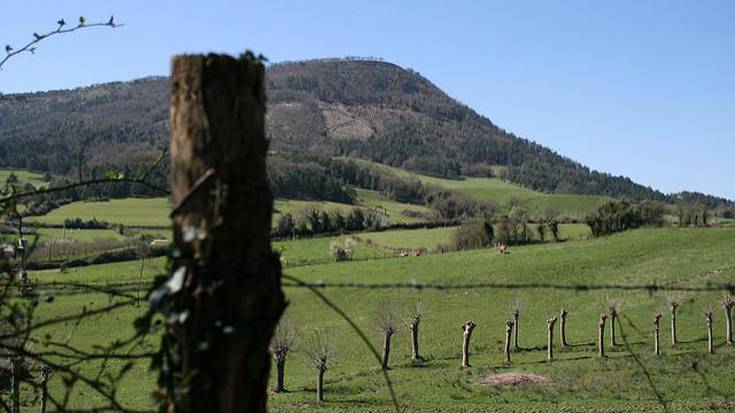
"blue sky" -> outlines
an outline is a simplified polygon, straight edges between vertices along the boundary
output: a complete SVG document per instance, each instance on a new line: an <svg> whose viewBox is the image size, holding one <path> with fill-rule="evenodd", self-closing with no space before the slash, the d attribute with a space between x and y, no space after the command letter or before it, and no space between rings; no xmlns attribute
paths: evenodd
<svg viewBox="0 0 735 413"><path fill-rule="evenodd" d="M136 1L46 1L4 3L0 21L0 43L16 45L30 38L32 32L52 28L60 16L74 22L81 13L91 21L105 20L112 14L127 26L118 29L86 31L50 40L40 46L36 55L17 58L0 73L0 89L3 93L76 87L93 83L167 74L171 55L184 52L225 52L235 54L249 48L275 61L348 56L376 56L420 72L452 96L464 102L505 129L538 142L598 170L629 176L636 181L667 192L691 189L735 199L735 23L735 1L649 1L381 1Z"/></svg>

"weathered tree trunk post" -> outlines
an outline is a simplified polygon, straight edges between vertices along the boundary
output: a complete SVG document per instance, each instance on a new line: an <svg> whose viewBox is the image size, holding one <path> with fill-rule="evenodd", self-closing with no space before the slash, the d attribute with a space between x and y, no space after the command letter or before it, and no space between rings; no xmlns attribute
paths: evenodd
<svg viewBox="0 0 735 413"><path fill-rule="evenodd" d="M505 324L506 326L505 332L504 351L504 359L506 364L510 364L511 361L510 350L511 337L514 324L513 320L506 320Z"/></svg>
<svg viewBox="0 0 735 413"><path fill-rule="evenodd" d="M470 340L472 332L476 326L476 323L471 320L466 322L463 326L463 332L462 355L462 367L470 367L469 360L469 348Z"/></svg>
<svg viewBox="0 0 735 413"><path fill-rule="evenodd" d="M613 351L616 349L616 329L617 311L615 308L611 308L609 316L610 320L610 346Z"/></svg>
<svg viewBox="0 0 735 413"><path fill-rule="evenodd" d="M41 368L40 398L40 413L46 413L48 396L48 382L51 372L51 368L44 364Z"/></svg>
<svg viewBox="0 0 735 413"><path fill-rule="evenodd" d="M320 369L317 369L317 386L316 390L317 396L317 401L321 403L324 399L323 384L324 380L324 376L326 369L322 368L318 368Z"/></svg>
<svg viewBox="0 0 735 413"><path fill-rule="evenodd" d="M653 319L654 333L654 354L659 357L660 353L660 345L659 341L660 331L660 323L661 313L654 313Z"/></svg>
<svg viewBox="0 0 735 413"><path fill-rule="evenodd" d="M547 320L547 360L553 360L553 336L554 326L557 320L557 316Z"/></svg>
<svg viewBox="0 0 735 413"><path fill-rule="evenodd" d="M11 404L11 413L20 413L20 382L18 377L20 365L20 359L13 356L10 360L10 371L11 375L10 380Z"/></svg>
<svg viewBox="0 0 735 413"><path fill-rule="evenodd" d="M732 310L735 305L735 301L733 298L727 297L723 303L723 307L725 315L726 333L726 345L733 345L732 318Z"/></svg>
<svg viewBox="0 0 735 413"><path fill-rule="evenodd" d="M604 336L604 332L607 315L604 314L600 316L598 326L598 347L599 357L605 357Z"/></svg>
<svg viewBox="0 0 735 413"><path fill-rule="evenodd" d="M670 302L671 320L671 343L674 347L677 343L677 330L676 323L677 309L679 305L677 302Z"/></svg>
<svg viewBox="0 0 735 413"><path fill-rule="evenodd" d="M409 325L411 341L411 346L412 362L415 364L419 363L423 360L419 352L419 342L418 340L419 334L420 316L416 315L409 320Z"/></svg>
<svg viewBox="0 0 735 413"><path fill-rule="evenodd" d="M381 362L381 369L388 370L389 366L389 359L391 343L391 339L393 334L393 330L386 330L384 333L384 342L382 355Z"/></svg>
<svg viewBox="0 0 735 413"><path fill-rule="evenodd" d="M237 59L222 55L175 56L172 63L171 150L171 192L174 239L172 275L166 287L166 304L171 319L176 318L180 322L168 324L163 346L175 354L160 376L167 390L167 412L266 412L266 388L270 368L269 343L284 306L279 258L272 251L269 239L271 226L272 200L265 167L268 144L265 134L265 69L261 61L249 52Z"/></svg>
<svg viewBox="0 0 735 413"><path fill-rule="evenodd" d="M568 312L566 309L562 309L560 313L560 336L562 349L568 347L568 344L566 340L566 318L568 314Z"/></svg>
<svg viewBox="0 0 735 413"><path fill-rule="evenodd" d="M514 348L516 351L520 350L519 344L519 340L518 336L519 332L519 310L516 309L513 313L513 324L514 344Z"/></svg>
<svg viewBox="0 0 735 413"><path fill-rule="evenodd" d="M714 350L713 327L713 315L712 311L705 311L704 316L705 314L707 328L708 344L708 354L714 354Z"/></svg>

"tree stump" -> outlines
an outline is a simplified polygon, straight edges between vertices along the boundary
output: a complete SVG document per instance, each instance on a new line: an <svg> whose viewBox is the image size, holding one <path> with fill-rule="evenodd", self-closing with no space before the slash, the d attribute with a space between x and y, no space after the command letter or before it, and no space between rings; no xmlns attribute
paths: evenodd
<svg viewBox="0 0 735 413"><path fill-rule="evenodd" d="M475 329L476 325L475 321L469 320L462 327L463 331L462 354L462 367L470 367L469 360L469 348L472 331Z"/></svg>
<svg viewBox="0 0 735 413"><path fill-rule="evenodd" d="M237 59L223 55L195 55L174 57L172 65L171 138L170 145L174 239L172 275L167 287L169 312L180 322L169 324L163 342L164 349L176 355L161 374L167 395L167 411L172 412L266 412L266 388L270 370L269 343L284 306L284 298L281 288L281 269L278 256L272 251L269 238L273 203L266 175L266 156L268 144L265 133L265 69L261 61L249 52Z"/></svg>

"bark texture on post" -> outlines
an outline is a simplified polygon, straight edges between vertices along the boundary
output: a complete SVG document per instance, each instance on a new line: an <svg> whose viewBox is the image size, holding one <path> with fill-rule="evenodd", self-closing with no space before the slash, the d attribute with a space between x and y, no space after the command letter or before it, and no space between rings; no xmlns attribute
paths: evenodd
<svg viewBox="0 0 735 413"><path fill-rule="evenodd" d="M547 360L553 360L553 336L554 326L558 318L554 317L547 320Z"/></svg>
<svg viewBox="0 0 735 413"><path fill-rule="evenodd" d="M659 357L660 353L660 345L659 341L660 331L660 323L661 313L654 313L653 319L654 333L654 354Z"/></svg>
<svg viewBox="0 0 735 413"><path fill-rule="evenodd" d="M671 343L674 347L677 343L677 328L676 323L677 309L679 304L675 302L670 302L671 320Z"/></svg>
<svg viewBox="0 0 735 413"><path fill-rule="evenodd" d="M270 366L268 346L284 306L279 258L272 251L269 239L272 209L272 198L266 176L266 156L268 145L265 134L265 114L264 67L260 60L249 53L237 59L222 55L175 56L172 64L171 151L171 194L174 231L174 259L169 289L171 311L181 322L169 325L163 344L179 358L161 372L168 388L168 412L266 412L266 389Z"/></svg>
<svg viewBox="0 0 735 413"><path fill-rule="evenodd" d="M412 317L408 323L410 331L412 363L416 364L423 361L423 359L420 355L419 350L419 339L418 341L419 334L420 316L416 315L417 316Z"/></svg>
<svg viewBox="0 0 735 413"><path fill-rule="evenodd" d="M512 332L514 324L513 320L506 320L505 324L506 326L505 332L504 351L504 359L506 364L510 364L511 360L510 351L510 345Z"/></svg>
<svg viewBox="0 0 735 413"><path fill-rule="evenodd" d="M516 351L520 350L519 344L519 340L518 336L519 332L519 310L515 310L513 313L513 321L514 329L513 327L514 341L514 348Z"/></svg>
<svg viewBox="0 0 735 413"><path fill-rule="evenodd" d="M598 325L598 349L599 357L605 357L604 333L607 316L603 314L600 317Z"/></svg>
<svg viewBox="0 0 735 413"><path fill-rule="evenodd" d="M708 345L707 349L709 354L714 354L714 350L713 327L713 315L712 311L706 311L704 314L706 319L707 331L708 341Z"/></svg>
<svg viewBox="0 0 735 413"><path fill-rule="evenodd" d="M568 314L568 312L566 309L562 309L560 313L559 319L560 321L560 334L561 344L562 348L566 348L568 345L566 338L566 318Z"/></svg>
<svg viewBox="0 0 735 413"><path fill-rule="evenodd" d="M465 323L462 328L463 330L462 356L462 367L470 367L469 360L469 346L472 332L476 326L476 323L471 320Z"/></svg>

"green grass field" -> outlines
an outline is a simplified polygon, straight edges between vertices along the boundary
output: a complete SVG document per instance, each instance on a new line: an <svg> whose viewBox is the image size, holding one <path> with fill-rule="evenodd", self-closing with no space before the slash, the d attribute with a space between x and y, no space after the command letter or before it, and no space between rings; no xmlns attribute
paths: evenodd
<svg viewBox="0 0 735 413"><path fill-rule="evenodd" d="M651 317L653 310L665 309L666 293L641 291L595 291L534 288L515 290L483 288L449 289L343 289L327 287L321 291L350 316L378 347L382 336L372 327L373 311L381 300L390 299L406 309L419 299L425 308L421 328L421 350L427 361L420 367L410 366L407 330L401 327L393 342L391 377L402 406L409 412L509 412L532 411L569 412L638 412L661 411L643 373L623 345L623 337L618 330L619 348L602 361L595 356L596 320L610 298L620 302L624 335L674 412L731 411L735 406L732 372L735 367L735 349L722 346L724 327L720 308L715 306L715 338L719 346L714 356L705 355L703 307L715 305L720 293L681 293L682 306L678 317L680 345L673 349L668 343L668 314L662 320L663 357L652 356ZM420 282L430 284L482 283L632 285L655 283L662 286L698 286L735 280L735 228L686 229L666 228L637 230L595 240L516 247L505 257L488 250L285 268L285 273L307 281L379 283ZM326 402L319 406L313 401L315 373L298 349L291 354L286 365L286 393L270 395L271 412L391 412L389 397L376 363L366 351L356 334L334 313L305 289L286 287L290 317L301 322L301 338L317 327L330 330L337 354L326 376ZM131 321L144 310L130 306L105 315L84 318L75 328L72 322L42 332L88 349L132 334ZM66 273L52 272L32 273L32 280L107 283L136 281L139 262L128 262L73 269ZM155 375L147 370L147 363L138 363L120 387L120 397L129 408L150 409ZM89 311L110 302L99 293L65 294L60 290L55 301L38 306L42 318L70 314L85 306ZM545 362L546 319L558 314L562 306L569 310L568 337L572 348L557 352L555 361ZM504 322L514 301L521 302L520 342L524 350L513 354L511 367L503 366L501 352ZM534 373L547 377L547 382L497 388L482 383L489 375L506 372ZM287 241L276 245L285 255L308 257L322 254L330 239ZM471 343L471 369L459 368L460 325L470 318L478 323ZM97 406L99 399L88 387L79 384L71 397L75 407ZM149 260L144 273L146 281L164 269L164 259ZM56 395L63 390L59 376L52 378L51 391ZM80 368L91 375L99 366L93 363ZM156 345L153 336L145 346ZM117 369L123 363L111 363Z"/></svg>
<svg viewBox="0 0 735 413"><path fill-rule="evenodd" d="M85 221L95 219L112 223L123 224L127 226L169 226L171 221L168 217L170 210L170 205L167 198L125 198L99 202L75 202L61 207L52 211L47 215L31 218L37 222L53 224L63 224L65 219L81 218Z"/></svg>
<svg viewBox="0 0 735 413"><path fill-rule="evenodd" d="M5 168L0 168L0 184L4 184L9 176L14 173L17 176L21 183L31 183L34 187L38 188L43 187L48 184L42 180L43 174L26 170L21 169Z"/></svg>
<svg viewBox="0 0 735 413"><path fill-rule="evenodd" d="M39 242L43 242L49 239L71 239L84 242L91 242L100 239L110 238L109 239L121 240L125 239L125 236L121 235L116 231L109 229L74 229L52 228L38 228L37 231L39 238Z"/></svg>
<svg viewBox="0 0 735 413"><path fill-rule="evenodd" d="M495 178L486 178L464 177L460 179L448 179L414 174L405 170L362 160L355 160L359 162L374 165L385 171L401 177L414 177L424 184L437 186L458 191L477 199L492 202L503 210L507 210L514 198L534 217L543 215L546 209L550 208L575 219L583 219L585 215L594 210L610 198L602 196L565 194L547 194L529 189Z"/></svg>

